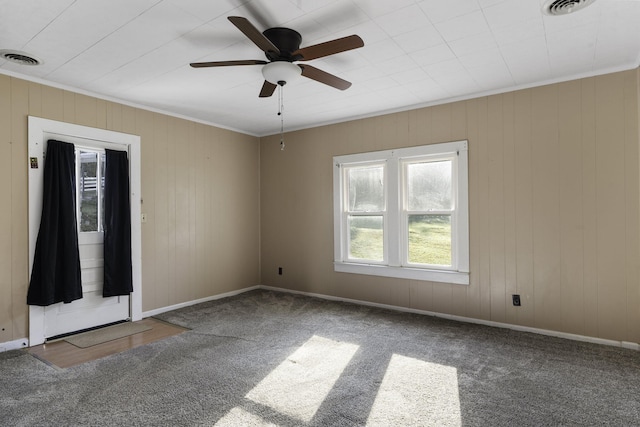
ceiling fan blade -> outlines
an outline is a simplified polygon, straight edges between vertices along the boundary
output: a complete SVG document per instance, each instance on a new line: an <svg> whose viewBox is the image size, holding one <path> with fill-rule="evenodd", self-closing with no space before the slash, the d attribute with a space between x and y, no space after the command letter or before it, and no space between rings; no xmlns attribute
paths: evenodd
<svg viewBox="0 0 640 427"><path fill-rule="evenodd" d="M356 35L349 36L322 43L306 47L293 52L293 57L300 56L300 61L306 61L319 58L354 49L365 46L363 40Z"/></svg>
<svg viewBox="0 0 640 427"><path fill-rule="evenodd" d="M267 64L267 61L259 60L236 60L234 61L224 61L204 62L190 63L190 66L194 68L215 67L227 66L250 65L262 65Z"/></svg>
<svg viewBox="0 0 640 427"><path fill-rule="evenodd" d="M280 54L279 49L257 29L245 17L231 16L227 18L256 45L265 52L269 52L271 51Z"/></svg>
<svg viewBox="0 0 640 427"><path fill-rule="evenodd" d="M304 64L297 64L302 70L302 75L306 77L317 81L333 87L340 90L346 90L353 84L336 76L309 65Z"/></svg>
<svg viewBox="0 0 640 427"><path fill-rule="evenodd" d="M269 82L265 80L259 95L259 97L268 97L272 96L277 86L278 85Z"/></svg>

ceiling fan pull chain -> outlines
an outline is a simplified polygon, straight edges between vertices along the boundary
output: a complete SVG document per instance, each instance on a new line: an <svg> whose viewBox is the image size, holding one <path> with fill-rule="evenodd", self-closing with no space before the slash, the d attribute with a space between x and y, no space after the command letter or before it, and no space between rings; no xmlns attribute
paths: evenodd
<svg viewBox="0 0 640 427"><path fill-rule="evenodd" d="M278 85L279 108L278 115L280 116L281 122L281 130L280 151L284 151L285 147L284 138L284 125L283 112L284 108L283 101L283 85Z"/></svg>

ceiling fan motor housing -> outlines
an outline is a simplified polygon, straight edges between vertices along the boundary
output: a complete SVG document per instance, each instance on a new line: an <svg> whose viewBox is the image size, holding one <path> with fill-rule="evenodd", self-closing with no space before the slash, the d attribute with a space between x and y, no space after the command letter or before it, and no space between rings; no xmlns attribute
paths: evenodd
<svg viewBox="0 0 640 427"><path fill-rule="evenodd" d="M267 58L271 61L286 61L291 62L300 59L292 57L293 52L299 50L302 39L301 35L296 31L288 28L280 27L268 28L262 34L280 50L280 54L273 52L265 52Z"/></svg>

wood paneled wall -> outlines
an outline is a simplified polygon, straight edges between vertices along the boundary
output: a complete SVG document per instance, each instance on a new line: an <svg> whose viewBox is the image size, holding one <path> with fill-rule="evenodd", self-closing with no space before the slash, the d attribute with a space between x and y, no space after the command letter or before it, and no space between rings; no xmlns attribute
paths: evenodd
<svg viewBox="0 0 640 427"><path fill-rule="evenodd" d="M640 262L639 70L623 72L289 133L285 135L286 151L279 151L279 136L261 138L261 242L262 284L298 290L614 340L640 343ZM471 284L467 286L336 273L333 268L332 156L456 140L469 140ZM511 306L511 294L521 294L522 307ZM283 276L278 275L278 267L283 267Z"/></svg>
<svg viewBox="0 0 640 427"><path fill-rule="evenodd" d="M148 218L142 225L142 290L143 312L256 285L259 281L259 138L249 136L123 105L6 76L0 75L0 240L0 343L28 337L28 308L26 298L30 273L28 269L27 119L30 115L82 125L141 135L142 211Z"/></svg>
<svg viewBox="0 0 640 427"><path fill-rule="evenodd" d="M28 310L25 303L28 284L27 161L27 115L141 135L143 211L148 219L142 226L143 311L148 311L261 283L280 287L622 341L640 342L640 110L640 72L634 70L295 132L286 135L286 151L279 151L279 137L256 138L1 75L0 76L0 263L0 343L28 336ZM333 273L332 157L336 155L455 140L469 139L470 171L471 284L467 286ZM511 306L511 293L521 293L523 306Z"/></svg>

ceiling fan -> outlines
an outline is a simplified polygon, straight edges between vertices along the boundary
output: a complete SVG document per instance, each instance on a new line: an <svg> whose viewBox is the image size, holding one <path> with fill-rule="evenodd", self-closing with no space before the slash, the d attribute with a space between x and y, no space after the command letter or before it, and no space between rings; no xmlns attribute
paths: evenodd
<svg viewBox="0 0 640 427"><path fill-rule="evenodd" d="M264 52L268 61L262 60L241 60L191 63L190 66L196 68L214 67L244 65L264 65L262 70L265 80L259 95L261 97L270 97L278 85L282 86L290 79L300 75L341 90L349 88L351 83L336 76L306 64L293 64L297 61L307 61L324 57L364 46L364 42L359 36L353 35L314 45L300 48L302 37L297 31L288 28L278 27L270 28L261 33L250 21L243 17L233 16L227 18L247 37Z"/></svg>

